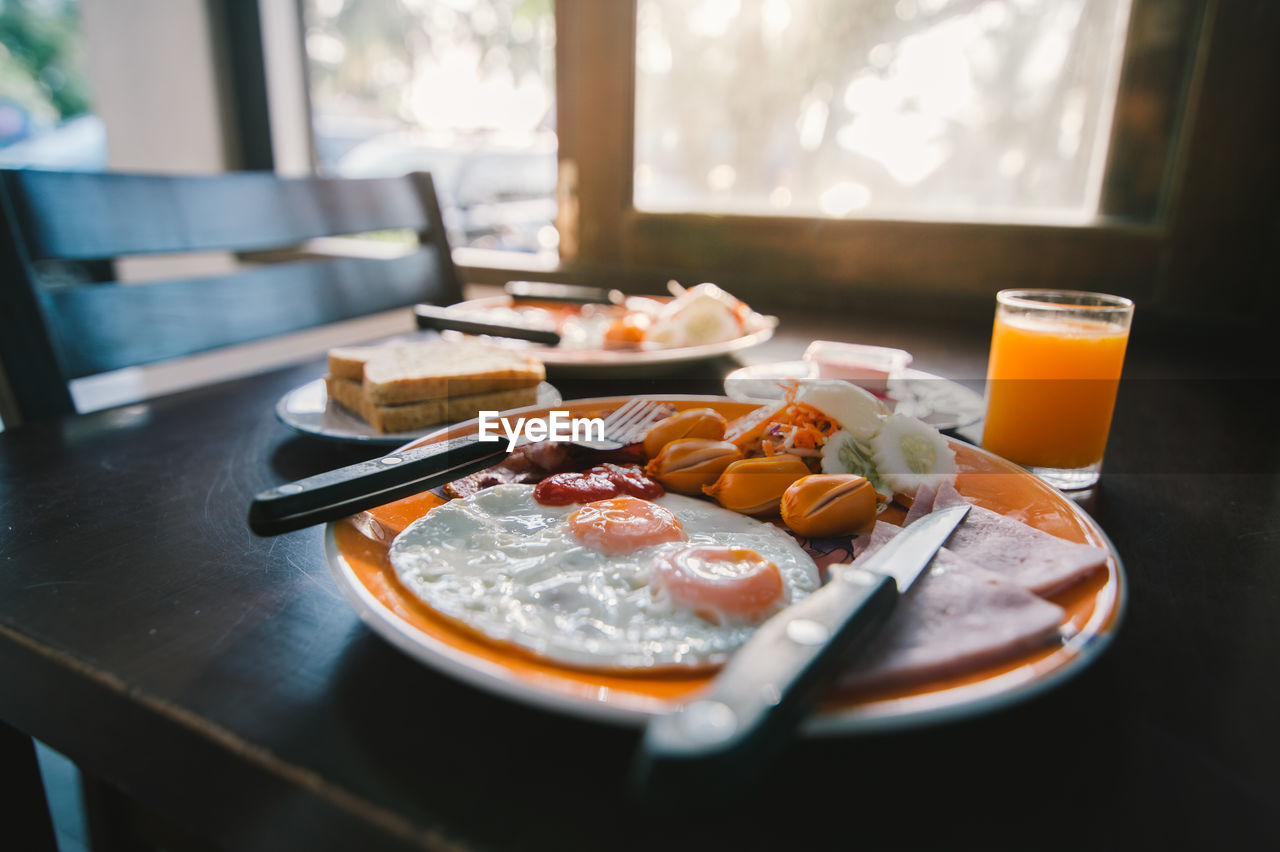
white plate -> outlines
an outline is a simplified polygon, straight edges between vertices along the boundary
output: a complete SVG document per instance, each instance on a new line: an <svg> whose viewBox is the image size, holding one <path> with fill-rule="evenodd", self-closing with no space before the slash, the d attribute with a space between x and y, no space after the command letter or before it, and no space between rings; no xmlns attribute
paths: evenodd
<svg viewBox="0 0 1280 852"><path fill-rule="evenodd" d="M917 418L941 430L958 429L978 421L984 415L985 403L982 396L958 383L923 371L908 368L901 379L890 379L888 389L888 399L895 411ZM818 378L817 367L812 362L800 360L753 365L735 370L726 377L724 385L726 396L739 401L767 402L782 399L784 394L783 383L788 380Z"/></svg>
<svg viewBox="0 0 1280 852"><path fill-rule="evenodd" d="M331 573L348 601L373 631L424 665L513 701L597 722L640 726L656 713L667 712L705 681L689 674L612 674L563 668L496 643L489 643L433 614L393 579L385 555L395 531L429 508L430 495L421 495L326 526L325 547ZM945 680L904 691L830 704L811 716L802 729L810 736L849 735L935 724L985 713L1035 697L1088 667L1110 643L1118 628L1126 605L1127 582L1119 554L1096 523L1073 502L1023 469L969 444L952 441L962 459L961 493L1006 513L1034 517L1037 526L1056 525L1081 540L1108 548L1108 568L1053 598L1069 615L1060 629L1061 642L963 678ZM724 397L661 396L678 404L733 406ZM624 403L625 397L570 401L564 405L588 411ZM475 429L474 421L429 436L426 441L458 436ZM508 413L513 416L538 412L530 407Z"/></svg>
<svg viewBox="0 0 1280 852"><path fill-rule="evenodd" d="M302 433L346 442L367 443L397 447L409 441L440 429L439 424L412 431L392 433L382 433L328 398L324 379L320 378L295 389L284 395L276 404L276 413L279 419L288 426ZM551 384L542 381L537 388L537 407L554 407L562 401L561 393Z"/></svg>
<svg viewBox="0 0 1280 852"><path fill-rule="evenodd" d="M778 323L778 318L752 312L744 335L732 339L708 344L663 348L624 349L576 348L562 344L554 347L505 338L484 338L488 343L529 352L543 362L551 376L594 376L606 371L609 375L649 376L670 373L672 366L711 359L741 351L761 344L771 339ZM453 307L470 314L487 309L499 310L507 308L513 302L509 295L463 301ZM464 336L454 331L444 331L442 337L455 339ZM505 316L498 319L510 320Z"/></svg>

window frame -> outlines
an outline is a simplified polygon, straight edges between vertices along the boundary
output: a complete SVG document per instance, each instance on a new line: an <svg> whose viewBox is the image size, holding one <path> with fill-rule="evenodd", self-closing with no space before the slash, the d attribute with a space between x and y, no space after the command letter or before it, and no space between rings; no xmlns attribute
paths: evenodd
<svg viewBox="0 0 1280 852"><path fill-rule="evenodd" d="M1275 158L1266 153L1277 133L1266 128L1266 103L1275 100L1277 76L1267 48L1278 16L1264 3L1184 0L1178 29L1153 50L1143 32L1161 0L1134 0L1117 108L1160 100L1154 134L1138 139L1117 121L1103 191L1104 204L1112 208L1146 204L1146 222L1105 215L1087 226L1030 225L656 213L637 211L632 203L636 1L557 0L557 79L562 171L575 181L561 190L573 203L561 226L570 229L572 253L563 252L559 273L589 277L607 275L633 284L654 286L672 277L684 280L714 279L752 297L768 297L787 284L785 301L823 303L833 296L939 292L985 298L1003 286L1028 286L1104 290L1197 313L1208 300L1201 277L1207 270L1230 269L1252 281L1267 260L1259 250L1275 214L1262 187L1276 185ZM1130 196L1117 176L1127 162L1157 156L1161 166ZM1243 281L1223 283L1242 294L1252 286ZM1240 152L1240 158L1222 156L1225 150Z"/></svg>
<svg viewBox="0 0 1280 852"><path fill-rule="evenodd" d="M515 277L615 285L643 292L660 292L668 280L714 280L761 304L830 304L832 299L942 295L985 305L1001 286L1026 286L1107 290L1178 315L1245 320L1260 316L1259 304L1274 305L1276 215L1272 200L1280 190L1279 137L1273 123L1280 81L1270 50L1280 26L1279 5L1263 0L1134 0L1116 114L1128 104L1159 108L1144 137L1115 122L1103 190L1104 211L1140 207L1138 219L1106 214L1088 226L811 218L643 212L633 205L636 0L556 0L556 79L561 257L556 265L458 248L454 255L468 282L498 284ZM1180 3L1177 33L1164 35L1154 50L1142 30L1156 10ZM1135 189L1116 177L1138 163L1149 164Z"/></svg>

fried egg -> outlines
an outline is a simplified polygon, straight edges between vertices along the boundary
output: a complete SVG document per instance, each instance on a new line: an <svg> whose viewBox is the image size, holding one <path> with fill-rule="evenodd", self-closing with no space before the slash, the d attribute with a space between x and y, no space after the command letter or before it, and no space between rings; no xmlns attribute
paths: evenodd
<svg viewBox="0 0 1280 852"><path fill-rule="evenodd" d="M534 501L532 485L505 484L444 504L406 528L390 547L390 562L400 582L431 608L490 639L512 644L558 663L600 669L642 669L670 666L699 667L723 663L770 614L814 591L819 585L817 566L790 535L779 528L693 498L669 493L651 502L630 496L568 506L545 506Z"/></svg>

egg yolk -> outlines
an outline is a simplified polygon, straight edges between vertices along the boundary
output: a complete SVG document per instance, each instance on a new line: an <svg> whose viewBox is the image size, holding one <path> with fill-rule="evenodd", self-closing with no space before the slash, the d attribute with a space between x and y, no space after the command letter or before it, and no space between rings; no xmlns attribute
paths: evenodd
<svg viewBox="0 0 1280 852"><path fill-rule="evenodd" d="M729 546L695 546L680 550L657 564L655 579L656 585L665 590L674 604L690 611L712 623L760 621L780 608L785 596L784 584L777 566L752 549Z"/></svg>
<svg viewBox="0 0 1280 852"><path fill-rule="evenodd" d="M608 555L628 553L645 546L674 541L681 541L687 538L681 522L672 512L652 502L634 497L623 496L584 504L569 517L568 524L574 536L586 545Z"/></svg>

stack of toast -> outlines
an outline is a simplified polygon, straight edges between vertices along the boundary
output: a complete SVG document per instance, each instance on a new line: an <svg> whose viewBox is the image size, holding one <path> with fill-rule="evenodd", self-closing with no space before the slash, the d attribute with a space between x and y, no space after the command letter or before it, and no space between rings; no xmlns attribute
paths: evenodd
<svg viewBox="0 0 1280 852"><path fill-rule="evenodd" d="M501 410L535 403L538 385L545 378L545 366L532 356L474 341L431 341L337 348L329 350L326 385L329 398L351 411L382 433L405 432L476 417L480 410Z"/></svg>

